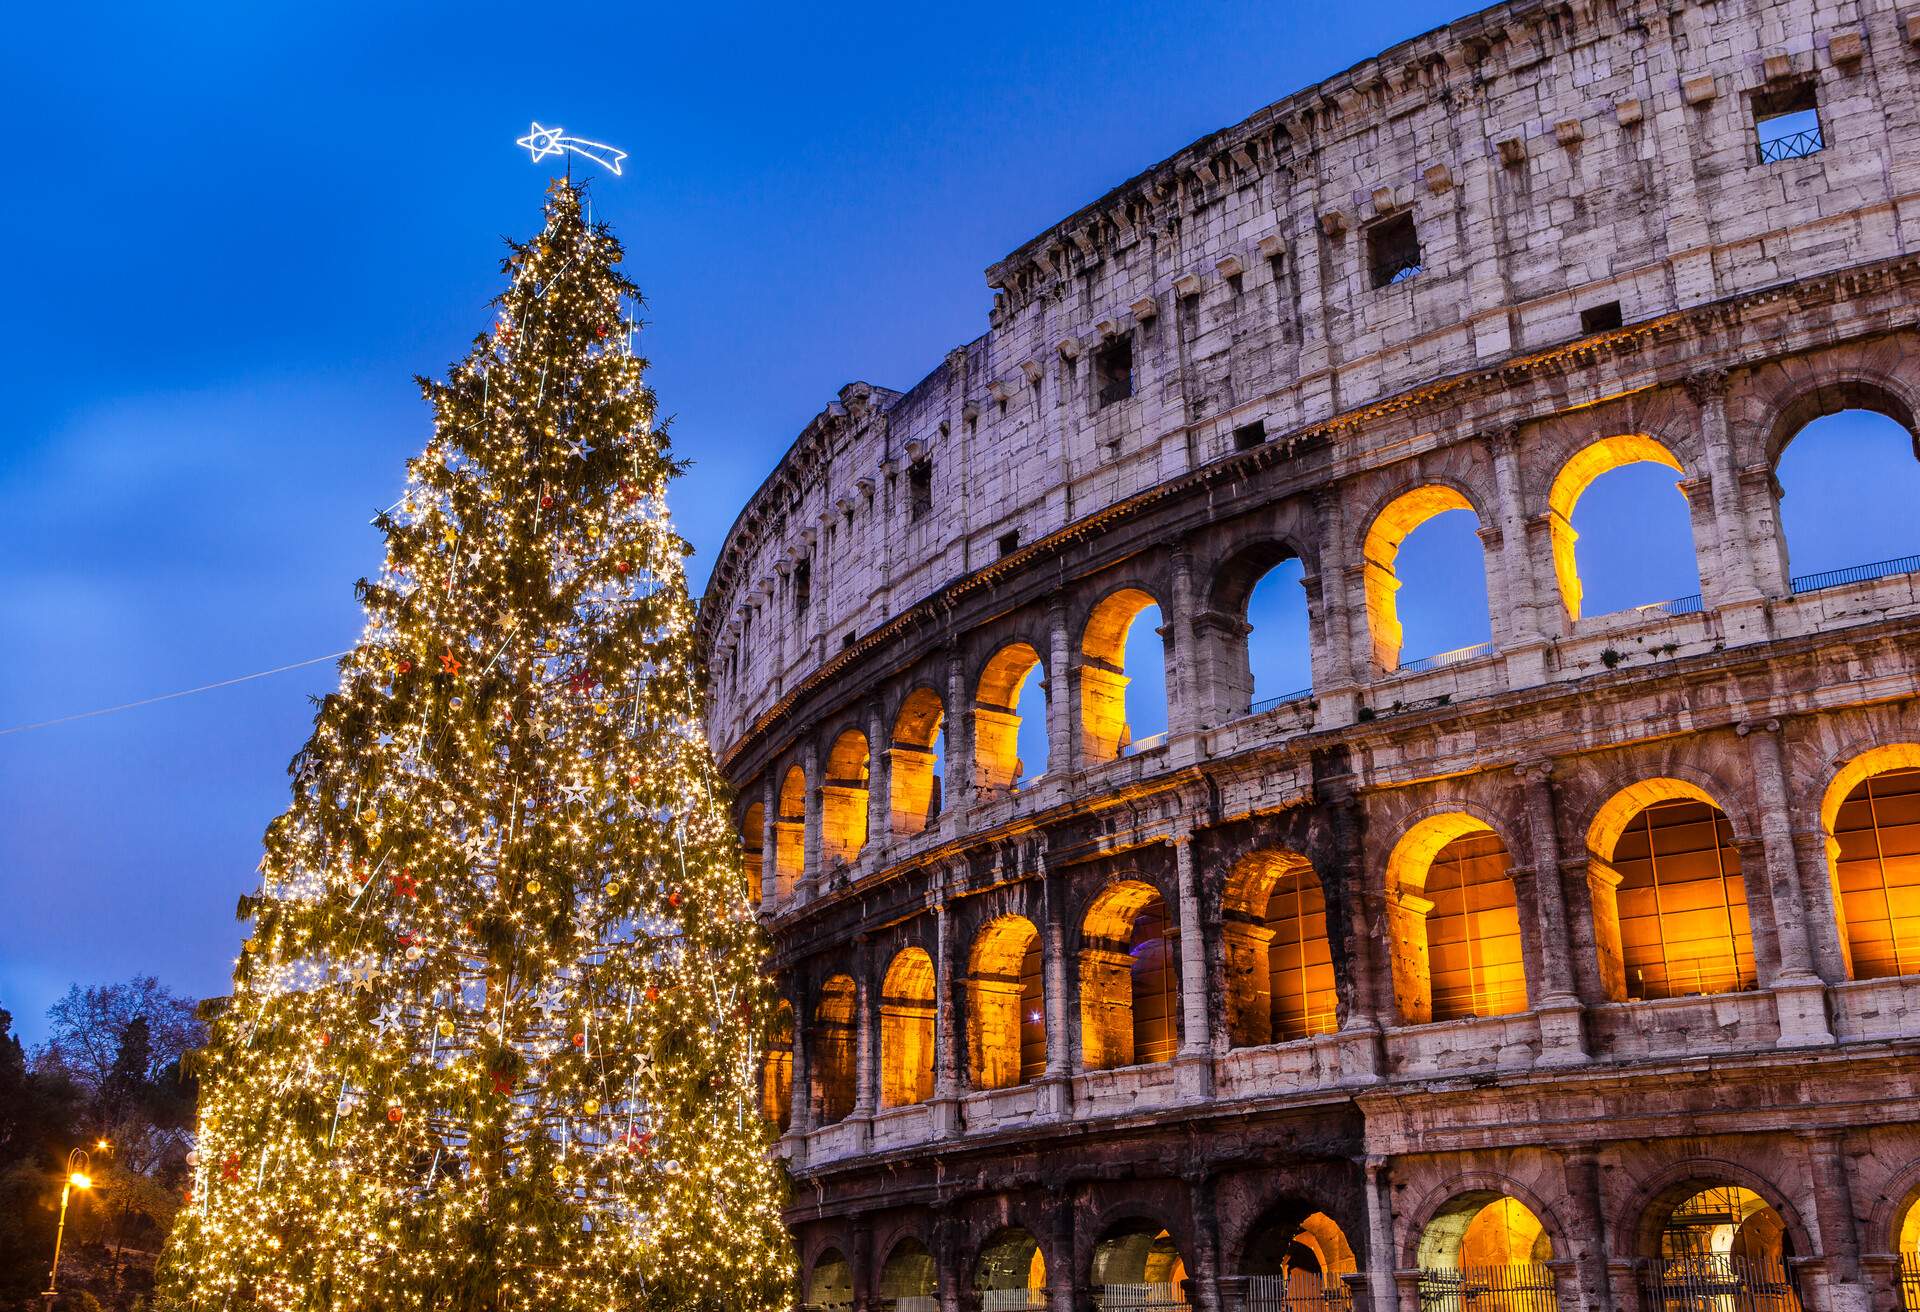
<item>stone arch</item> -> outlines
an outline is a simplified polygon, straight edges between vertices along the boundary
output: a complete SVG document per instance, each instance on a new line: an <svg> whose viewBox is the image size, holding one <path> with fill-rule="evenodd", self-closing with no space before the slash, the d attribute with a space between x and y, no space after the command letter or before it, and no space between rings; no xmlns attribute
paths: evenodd
<svg viewBox="0 0 1920 1312"><path fill-rule="evenodd" d="M907 1106L932 1099L934 1082L935 968L931 956L921 947L908 947L895 954L882 983L880 1007L881 1102L884 1107Z"/></svg>
<svg viewBox="0 0 1920 1312"><path fill-rule="evenodd" d="M851 1267L839 1245L830 1244L815 1255L809 1268L803 1301L806 1307L839 1312L852 1307L853 1296Z"/></svg>
<svg viewBox="0 0 1920 1312"><path fill-rule="evenodd" d="M1169 1228L1139 1212L1130 1212L1103 1224L1093 1245L1089 1276L1103 1312L1187 1302L1184 1287L1187 1277L1182 1248Z"/></svg>
<svg viewBox="0 0 1920 1312"><path fill-rule="evenodd" d="M1425 1272L1458 1271L1467 1267L1491 1265L1533 1266L1570 1252L1559 1218L1546 1198L1517 1179L1496 1171L1471 1171L1454 1177L1428 1193L1408 1214L1418 1222L1408 1228L1404 1262ZM1482 1222L1482 1233L1473 1233L1474 1223L1495 1204L1500 1210ZM1504 1256L1518 1256L1519 1261L1486 1261L1490 1257ZM1544 1286L1552 1289L1550 1276Z"/></svg>
<svg viewBox="0 0 1920 1312"><path fill-rule="evenodd" d="M1866 979L1920 973L1920 743L1900 742L1865 749L1838 767L1822 798L1820 817L1841 951L1849 978Z"/></svg>
<svg viewBox="0 0 1920 1312"><path fill-rule="evenodd" d="M821 788L821 854L827 863L853 861L865 846L868 835L868 808L870 765L870 747L866 735L857 728L846 728L835 737L828 752L825 775Z"/></svg>
<svg viewBox="0 0 1920 1312"><path fill-rule="evenodd" d="M1391 674L1400 667L1403 635L1396 595L1400 586L1394 567L1403 544L1414 531L1439 514L1457 510L1470 511L1484 528L1484 518L1470 495L1450 482L1436 480L1397 494L1371 518L1361 545L1364 597L1374 660L1381 670Z"/></svg>
<svg viewBox="0 0 1920 1312"><path fill-rule="evenodd" d="M777 1002L772 1020L768 1029L766 1050L763 1054L761 1076L763 1113L778 1133L785 1133L791 1126L793 1063L794 1009L789 999L781 998Z"/></svg>
<svg viewBox="0 0 1920 1312"><path fill-rule="evenodd" d="M1578 536L1571 523L1578 500L1597 479L1614 470L1640 462L1663 465L1688 478L1688 470L1666 444L1646 433L1621 433L1596 439L1573 453L1561 465L1548 490L1549 534L1558 589L1567 619L1571 624L1581 619L1583 590L1576 561L1575 544Z"/></svg>
<svg viewBox="0 0 1920 1312"><path fill-rule="evenodd" d="M1468 810L1449 810L1427 815L1405 831L1388 856L1386 881L1395 1001L1402 1021L1409 1024L1526 1011L1528 996L1518 898L1509 872L1510 850L1492 823Z"/></svg>
<svg viewBox="0 0 1920 1312"><path fill-rule="evenodd" d="M1742 1164L1718 1158L1690 1157L1666 1166L1641 1182L1621 1214L1627 1222L1616 1229L1617 1242L1626 1249L1617 1255L1624 1258L1662 1258L1662 1236L1674 1207L1702 1188L1733 1186L1754 1195L1776 1213L1781 1222L1780 1239L1787 1254L1810 1256L1821 1255L1813 1235L1773 1180Z"/></svg>
<svg viewBox="0 0 1920 1312"><path fill-rule="evenodd" d="M974 1088L997 1089L1027 1083L1045 1073L1047 1058L1041 940L1038 930L1025 916L1005 915L990 921L979 931L970 954L966 983L968 1068Z"/></svg>
<svg viewBox="0 0 1920 1312"><path fill-rule="evenodd" d="M1133 741L1125 692L1130 680L1124 664L1129 633L1136 620L1150 608L1165 616L1158 599L1144 588L1130 583L1110 591L1093 606L1082 630L1079 657L1081 759L1091 764L1116 758L1125 753Z"/></svg>
<svg viewBox="0 0 1920 1312"><path fill-rule="evenodd" d="M806 807L806 777L802 767L796 763L786 770L776 797L775 848L777 894L782 900L791 897L804 875Z"/></svg>
<svg viewBox="0 0 1920 1312"><path fill-rule="evenodd" d="M1920 1257L1920 1163L1914 1163L1894 1176L1880 1191L1867 1224L1865 1248L1868 1253L1880 1252ZM1882 1241L1886 1247L1875 1248Z"/></svg>
<svg viewBox="0 0 1920 1312"><path fill-rule="evenodd" d="M890 1248L880 1270L875 1290L879 1299L896 1312L936 1312L938 1287L935 1260L924 1242L916 1236L906 1235L897 1239Z"/></svg>
<svg viewBox="0 0 1920 1312"><path fill-rule="evenodd" d="M1818 382L1797 389L1775 402L1764 422L1764 459L1769 468L1777 471L1779 460L1801 430L1817 419L1848 410L1863 410L1880 414L1903 426L1915 439L1915 455L1920 458L1920 393L1895 376L1869 370L1849 368L1827 371Z"/></svg>
<svg viewBox="0 0 1920 1312"><path fill-rule="evenodd" d="M1285 849L1259 849L1241 856L1230 869L1223 892L1226 1024L1231 1043L1237 1047L1295 1040L1332 1032L1338 1028L1338 1002L1327 926L1325 892L1309 859Z"/></svg>
<svg viewBox="0 0 1920 1312"><path fill-rule="evenodd" d="M1312 666L1317 637L1304 592L1299 600L1305 618L1300 630L1255 624L1251 609L1256 592L1275 571L1297 561L1303 572L1310 568L1308 552L1289 535L1261 535L1238 544L1216 565L1208 590L1208 606L1194 621L1194 659L1203 667L1196 683L1209 697L1205 718L1209 724L1226 722L1302 691L1310 693L1313 681ZM1287 649L1297 644L1301 649L1293 656L1304 661L1305 675L1278 679L1281 665L1291 672Z"/></svg>
<svg viewBox="0 0 1920 1312"><path fill-rule="evenodd" d="M1614 1001L1736 991L1754 987L1755 969L1744 878L1731 822L1713 794L1689 779L1664 776L1640 780L1616 791L1596 811L1587 831L1590 894L1600 977L1607 997Z"/></svg>
<svg viewBox="0 0 1920 1312"><path fill-rule="evenodd" d="M817 1125L827 1125L842 1121L852 1110L856 1095L857 1021L858 988L849 975L836 974L821 983L808 1042Z"/></svg>
<svg viewBox="0 0 1920 1312"><path fill-rule="evenodd" d="M1083 1067L1092 1070L1171 1060L1177 1048L1181 1018L1176 937L1165 899L1154 885L1138 879L1123 879L1105 887L1089 906L1081 922L1079 957Z"/></svg>
<svg viewBox="0 0 1920 1312"><path fill-rule="evenodd" d="M749 905L757 907L762 902L764 882L765 804L757 799L744 808L740 825L741 851L741 876Z"/></svg>
<svg viewBox="0 0 1920 1312"><path fill-rule="evenodd" d="M985 663L977 680L973 713L976 781L982 788L1011 788L1022 782L1026 775L1019 757L1018 736L1022 718L1016 709L1024 683L1037 670L1045 680L1044 665L1036 648L1022 639L1002 645Z"/></svg>
<svg viewBox="0 0 1920 1312"><path fill-rule="evenodd" d="M981 1295L981 1312L1018 1312L1022 1309L1045 1307L1047 1266L1044 1251L1035 1236L1022 1225L1005 1225L991 1234L983 1244L975 1264L974 1287Z"/></svg>
<svg viewBox="0 0 1920 1312"><path fill-rule="evenodd" d="M1305 1202L1289 1198L1269 1206L1249 1228L1240 1245L1236 1273L1247 1280L1243 1306L1249 1312L1291 1312L1303 1308L1342 1305L1346 1278L1360 1270L1357 1255L1343 1228L1333 1217Z"/></svg>
<svg viewBox="0 0 1920 1312"><path fill-rule="evenodd" d="M906 694L895 717L889 754L889 799L892 832L905 837L922 832L941 812L941 781L936 769L943 763L936 747L942 740L946 709L942 697L934 688L920 684Z"/></svg>
<svg viewBox="0 0 1920 1312"><path fill-rule="evenodd" d="M1796 571L1812 589L1836 581L1816 575L1911 557L1920 551L1910 527L1911 514L1888 515L1890 506L1907 510L1920 486L1920 427L1916 427L1913 399L1896 379L1855 370L1833 373L1786 396L1767 417L1765 460L1772 473L1769 532L1773 549L1771 586L1782 595L1791 595ZM1793 494L1810 486L1829 495L1806 502L1816 513L1809 519L1800 517ZM1852 514L1829 514L1827 504L1836 491L1849 497ZM1807 549L1816 535L1839 539L1826 544L1832 554L1823 561Z"/></svg>

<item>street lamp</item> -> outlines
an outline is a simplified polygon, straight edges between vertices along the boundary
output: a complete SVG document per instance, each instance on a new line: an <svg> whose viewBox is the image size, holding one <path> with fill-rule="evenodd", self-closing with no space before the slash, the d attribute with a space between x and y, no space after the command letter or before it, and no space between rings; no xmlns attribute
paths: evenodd
<svg viewBox="0 0 1920 1312"><path fill-rule="evenodd" d="M56 1233L56 1244L49 1276L49 1288L44 1293L50 1308L57 1293L57 1275L68 1203L73 1189L91 1189L93 1182L89 1173L90 1159L86 1149L76 1148L70 1152L67 1163L67 1170L62 1192L60 1216Z"/></svg>

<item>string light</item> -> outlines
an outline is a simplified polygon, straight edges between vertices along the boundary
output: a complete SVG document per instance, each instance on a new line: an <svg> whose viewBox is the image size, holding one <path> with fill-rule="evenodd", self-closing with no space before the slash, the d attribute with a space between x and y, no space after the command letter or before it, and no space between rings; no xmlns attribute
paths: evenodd
<svg viewBox="0 0 1920 1312"><path fill-rule="evenodd" d="M384 571L360 587L366 627L294 764L292 805L267 828L260 889L240 905L249 927L227 1004L195 1066L203 1094L193 1182L161 1269L164 1306L282 1310L716 1308L747 1312L789 1303L793 1262L780 1214L785 1188L758 1105L760 1062L775 1010L718 774L703 732L686 552L665 505L675 463L621 315L637 298L612 235L585 222L579 189L555 183L540 236L512 247L497 322L445 379L421 384L434 412L434 436L409 466L406 495L378 521L388 540Z"/></svg>
<svg viewBox="0 0 1920 1312"><path fill-rule="evenodd" d="M553 156L560 156L570 152L588 159L608 169L617 177L622 173L621 164L629 153L608 145L566 135L562 127L545 128L536 121L532 123L529 134L516 140L516 144L529 151L534 162Z"/></svg>

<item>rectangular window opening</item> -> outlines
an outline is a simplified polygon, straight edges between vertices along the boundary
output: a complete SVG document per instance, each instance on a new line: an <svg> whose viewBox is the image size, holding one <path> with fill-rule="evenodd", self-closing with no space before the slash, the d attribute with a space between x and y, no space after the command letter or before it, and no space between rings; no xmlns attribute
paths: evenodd
<svg viewBox="0 0 1920 1312"><path fill-rule="evenodd" d="M849 631L843 636L842 646L843 650L853 648L857 639L857 631Z"/></svg>
<svg viewBox="0 0 1920 1312"><path fill-rule="evenodd" d="M1097 405L1103 407L1130 398L1133 393L1133 347L1131 333L1116 338L1102 346L1094 355L1095 385Z"/></svg>
<svg viewBox="0 0 1920 1312"><path fill-rule="evenodd" d="M932 506L932 465L929 459L923 458L913 462L909 467L910 517L916 521L922 519L930 513Z"/></svg>
<svg viewBox="0 0 1920 1312"><path fill-rule="evenodd" d="M796 613L804 615L810 606L811 592L811 570L810 559L801 559L795 566L793 577L793 594Z"/></svg>
<svg viewBox="0 0 1920 1312"><path fill-rule="evenodd" d="M1756 146L1761 164L1771 164L1810 156L1824 149L1825 143L1819 119L1815 84L1809 80L1786 87L1756 93L1751 100Z"/></svg>
<svg viewBox="0 0 1920 1312"><path fill-rule="evenodd" d="M1623 325L1622 306L1617 300L1582 309L1580 313L1581 334L1587 335L1618 329Z"/></svg>
<svg viewBox="0 0 1920 1312"><path fill-rule="evenodd" d="M1263 444L1267 436L1263 418L1235 428L1232 434L1235 451L1244 451Z"/></svg>
<svg viewBox="0 0 1920 1312"><path fill-rule="evenodd" d="M1367 231L1373 287L1381 288L1410 279L1422 272L1421 252L1413 216L1410 211L1403 211L1373 224Z"/></svg>
<svg viewBox="0 0 1920 1312"><path fill-rule="evenodd" d="M1020 545L1020 534L1018 530L1013 530L998 536L998 551L1001 558L1012 554L1018 550Z"/></svg>

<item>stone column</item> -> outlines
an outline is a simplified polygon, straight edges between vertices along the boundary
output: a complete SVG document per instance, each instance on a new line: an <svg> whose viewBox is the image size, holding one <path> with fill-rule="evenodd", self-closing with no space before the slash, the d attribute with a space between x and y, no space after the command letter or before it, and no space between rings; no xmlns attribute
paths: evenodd
<svg viewBox="0 0 1920 1312"><path fill-rule="evenodd" d="M848 1254L852 1289L852 1305L855 1312L868 1312L879 1305L878 1292L874 1289L871 1223L865 1215L856 1214L849 1217L851 1233L851 1250Z"/></svg>
<svg viewBox="0 0 1920 1312"><path fill-rule="evenodd" d="M1219 1239L1215 1191L1212 1180L1203 1173L1197 1172L1187 1181L1193 1250L1186 1291L1190 1306L1202 1312L1220 1312L1219 1289Z"/></svg>
<svg viewBox="0 0 1920 1312"><path fill-rule="evenodd" d="M943 896L936 906L934 1099L932 1110L935 1137L952 1137L960 1132L958 1050L953 981L955 970L950 904Z"/></svg>
<svg viewBox="0 0 1920 1312"><path fill-rule="evenodd" d="M1365 1197L1367 1228L1367 1272L1373 1297L1373 1312L1392 1312L1397 1306L1397 1253L1395 1248L1389 1177L1389 1157L1370 1153L1365 1160Z"/></svg>
<svg viewBox="0 0 1920 1312"><path fill-rule="evenodd" d="M811 1060L811 1016L806 1009L807 999L805 989L796 987L793 994L794 1014L789 1128L785 1137L789 1151L789 1164L795 1168L804 1166L806 1137L815 1125L815 1110Z"/></svg>
<svg viewBox="0 0 1920 1312"><path fill-rule="evenodd" d="M934 1255L936 1270L936 1293L940 1312L968 1312L969 1306L978 1308L978 1295L969 1287L963 1285L960 1245L962 1226L950 1210L936 1205L933 1212L937 1219L934 1232ZM963 1294L969 1296L963 1304Z"/></svg>
<svg viewBox="0 0 1920 1312"><path fill-rule="evenodd" d="M1500 566L1504 605L1495 605L1496 622L1503 613L1505 626L1500 642L1509 688L1535 685L1545 681L1546 642L1540 620L1538 595L1528 548L1529 537L1519 469L1521 429L1513 425L1489 435L1488 444L1492 454L1498 500L1497 521L1500 533Z"/></svg>
<svg viewBox="0 0 1920 1312"><path fill-rule="evenodd" d="M772 909L779 901L778 872L778 838L777 791L774 776L770 773L763 783L762 794L762 807L761 900L763 908Z"/></svg>
<svg viewBox="0 0 1920 1312"><path fill-rule="evenodd" d="M1584 1063L1589 1059L1583 1029L1583 1008L1576 987L1563 884L1560 877L1556 806L1550 778L1552 762L1540 761L1520 766L1516 772L1522 780L1531 838L1534 904L1539 945L1540 980L1529 989L1543 1040L1538 1064L1552 1066Z"/></svg>
<svg viewBox="0 0 1920 1312"><path fill-rule="evenodd" d="M1075 1219L1075 1201L1069 1188L1051 1190L1050 1250L1045 1253L1045 1277L1047 1286L1048 1312L1077 1312L1078 1304L1076 1275L1080 1268L1079 1256L1076 1250Z"/></svg>
<svg viewBox="0 0 1920 1312"><path fill-rule="evenodd" d="M1698 408L1715 526L1716 561L1700 561L1702 576L1715 578L1721 610L1733 612L1724 626L1728 642L1761 641L1770 636L1762 595L1755 581L1753 546L1746 531L1737 466L1726 416L1727 372L1715 369L1699 372L1686 379L1687 392Z"/></svg>
<svg viewBox="0 0 1920 1312"><path fill-rule="evenodd" d="M856 951L855 970L855 1100L847 1121L870 1120L877 1103L879 1054L878 1019L880 987L874 978L876 966L871 949L863 942Z"/></svg>
<svg viewBox="0 0 1920 1312"><path fill-rule="evenodd" d="M1598 1312L1614 1312L1607 1262L1609 1247L1599 1183L1596 1152L1587 1146L1562 1150L1563 1183L1569 1208L1569 1241L1573 1252L1562 1255L1571 1259L1581 1307Z"/></svg>
<svg viewBox="0 0 1920 1312"><path fill-rule="evenodd" d="M1072 983L1075 974L1068 967L1065 875L1050 867L1044 846L1038 854L1044 898L1042 934L1043 980L1047 1059L1039 1100L1041 1114L1064 1118L1071 1114L1071 1076L1075 1066L1075 1037Z"/></svg>
<svg viewBox="0 0 1920 1312"><path fill-rule="evenodd" d="M1797 867L1779 719L1742 723L1737 732L1747 740L1763 851L1765 887L1770 900L1779 967L1775 979L1760 982L1773 988L1778 1009L1781 1047L1833 1043L1825 1011L1825 987L1812 969L1805 899ZM1752 878L1743 863L1743 880Z"/></svg>
<svg viewBox="0 0 1920 1312"><path fill-rule="evenodd" d="M1317 572L1323 587L1320 631L1309 635L1319 658L1313 662L1316 698L1321 705L1316 727L1335 727L1353 722L1357 714L1358 694L1354 664L1354 638L1351 617L1357 611L1349 602L1354 595L1342 496L1339 486L1327 486L1313 492L1313 507L1320 520L1320 559Z"/></svg>
<svg viewBox="0 0 1920 1312"><path fill-rule="evenodd" d="M943 789L942 820L950 826L956 822L947 818L958 816L971 804L977 772L973 743L972 697L967 682L965 660L958 648L949 651L947 662L947 692L943 714L943 729L946 738Z"/></svg>
<svg viewBox="0 0 1920 1312"><path fill-rule="evenodd" d="M1164 643L1165 681L1167 699L1168 743L1178 756L1170 755L1170 761L1188 762L1198 754L1196 745L1183 741L1202 727L1196 681L1197 636L1193 622L1197 609L1193 596L1190 557L1184 547L1176 547L1171 557L1171 590L1160 631Z"/></svg>
<svg viewBox="0 0 1920 1312"><path fill-rule="evenodd" d="M1798 1136L1807 1155L1814 1206L1813 1224L1824 1261L1828 1312L1870 1312L1871 1300L1867 1284L1862 1278L1860 1245L1842 1130L1801 1131Z"/></svg>
<svg viewBox="0 0 1920 1312"><path fill-rule="evenodd" d="M819 749L809 730L802 730L806 735L802 756L805 790L803 844L803 869L796 883L796 890L817 890L821 885L824 782L822 778Z"/></svg>
<svg viewBox="0 0 1920 1312"><path fill-rule="evenodd" d="M891 795L891 763L889 737L881 705L877 701L869 707L867 715L869 764L866 849L877 851L889 844L892 836Z"/></svg>
<svg viewBox="0 0 1920 1312"><path fill-rule="evenodd" d="M1347 951L1335 956L1336 985L1345 985L1341 991L1342 1015L1339 1036L1342 1083L1370 1083L1378 1080L1385 1069L1379 993L1381 966L1374 955L1368 906L1370 875L1365 866L1362 817L1359 805L1350 795L1331 801L1327 809L1333 856L1330 868L1317 870L1324 889L1337 890L1340 899ZM1335 931L1331 915L1328 926L1330 935Z"/></svg>
<svg viewBox="0 0 1920 1312"><path fill-rule="evenodd" d="M1078 682L1073 663L1065 600L1057 595L1048 608L1049 649L1045 658L1048 758L1047 773L1056 779L1066 777L1075 767L1079 729Z"/></svg>
<svg viewBox="0 0 1920 1312"><path fill-rule="evenodd" d="M1182 1037L1177 1062L1177 1079L1185 1097L1208 1097L1213 1091L1213 1050L1207 982L1207 954L1198 881L1193 862L1191 830L1182 828L1173 837L1177 874L1179 945L1181 972Z"/></svg>

